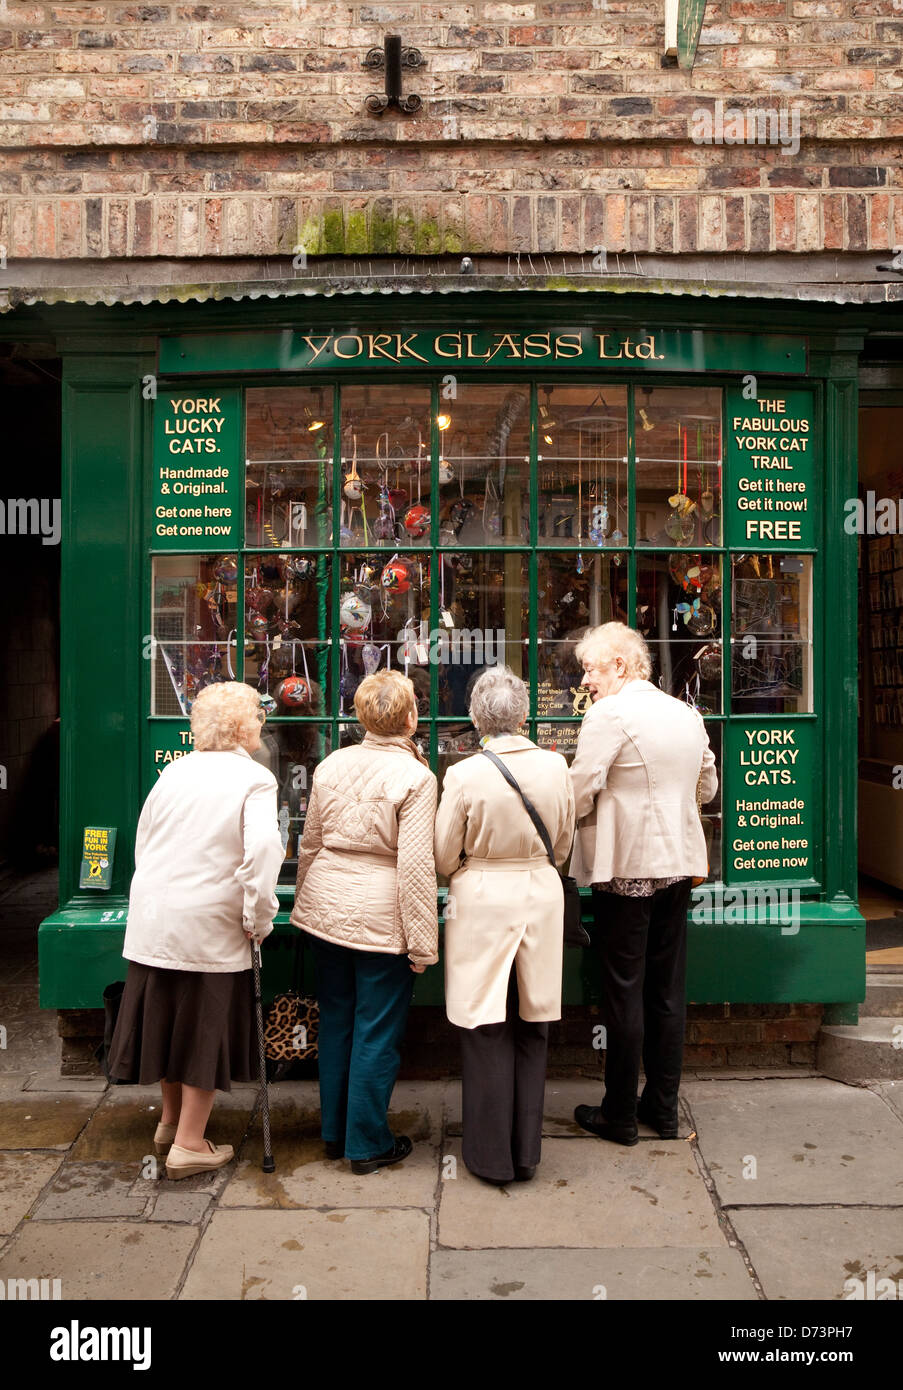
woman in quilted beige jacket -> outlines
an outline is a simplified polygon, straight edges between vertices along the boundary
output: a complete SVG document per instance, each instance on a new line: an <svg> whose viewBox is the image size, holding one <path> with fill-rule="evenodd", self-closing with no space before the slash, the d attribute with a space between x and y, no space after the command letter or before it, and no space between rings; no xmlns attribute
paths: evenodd
<svg viewBox="0 0 903 1390"><path fill-rule="evenodd" d="M386 1114L400 1063L400 1050L415 976L438 959L437 889L433 851L433 833L437 801L437 781L411 738L418 721L413 683L399 672L382 671L363 680L355 695L355 712L367 732L361 744L333 751L316 769L299 857L296 896L291 922L313 938L320 1012L319 1071L322 1134L329 1158L349 1157L354 1172L370 1172L405 1158L413 1146L407 1136L392 1137Z"/></svg>

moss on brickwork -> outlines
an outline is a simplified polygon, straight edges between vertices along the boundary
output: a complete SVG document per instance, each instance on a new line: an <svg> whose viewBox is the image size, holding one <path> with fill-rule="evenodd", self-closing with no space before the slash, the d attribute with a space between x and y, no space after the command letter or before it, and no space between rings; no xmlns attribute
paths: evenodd
<svg viewBox="0 0 903 1390"><path fill-rule="evenodd" d="M425 220L417 227L415 237L415 249L418 254L437 254L441 249L441 239L437 222L430 220Z"/></svg>
<svg viewBox="0 0 903 1390"><path fill-rule="evenodd" d="M369 238L366 214L363 210L349 211L345 226L345 253L365 253L371 250Z"/></svg>
<svg viewBox="0 0 903 1390"><path fill-rule="evenodd" d="M323 230L322 247L325 254L341 254L345 249L345 233L344 222L341 210L337 209L330 209L325 212L323 219Z"/></svg>
<svg viewBox="0 0 903 1390"><path fill-rule="evenodd" d="M396 220L390 216L386 216L375 208L371 216L369 245L367 249L375 253L390 253L396 251L397 239L397 225Z"/></svg>
<svg viewBox="0 0 903 1390"><path fill-rule="evenodd" d="M296 240L292 242L293 247L299 245L310 255L320 254L322 247L323 236L319 219L313 218L307 218L298 232Z"/></svg>

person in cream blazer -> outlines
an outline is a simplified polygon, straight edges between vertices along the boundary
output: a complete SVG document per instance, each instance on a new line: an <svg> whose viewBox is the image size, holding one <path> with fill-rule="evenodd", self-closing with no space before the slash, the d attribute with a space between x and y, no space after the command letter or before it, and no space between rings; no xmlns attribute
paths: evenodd
<svg viewBox="0 0 903 1390"><path fill-rule="evenodd" d="M685 1010L686 923L692 880L708 876L706 843L697 802L710 802L718 788L715 760L701 716L685 702L667 695L650 681L652 663L643 636L616 622L588 631L576 649L593 702L582 724L571 772L578 828L570 872L582 886L591 885L602 980L602 1014L607 1033L604 1098L600 1107L578 1106L574 1117L588 1131L623 1144L637 1143L637 1118L652 1125L664 1137L676 1137L678 1092L682 1063ZM641 1057L646 1072L645 1090L637 1101Z"/></svg>

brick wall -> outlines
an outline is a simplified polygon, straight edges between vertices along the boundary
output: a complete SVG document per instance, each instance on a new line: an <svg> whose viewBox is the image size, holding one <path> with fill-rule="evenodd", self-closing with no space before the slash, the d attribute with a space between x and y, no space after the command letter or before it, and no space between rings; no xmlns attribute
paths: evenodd
<svg viewBox="0 0 903 1390"><path fill-rule="evenodd" d="M311 254L587 251L688 253L858 251L903 245L903 3L899 0L712 0L692 72L662 66L663 0L552 0L366 4L287 0L283 3L203 4L37 3L7 0L0 9L0 236L11 258L269 256L303 244ZM692 141L693 113L720 100L733 107L798 109L802 144L796 155L770 145L704 145ZM421 49L426 65L404 75L405 89L423 96L423 110L412 117L367 115L364 98L383 86L360 62L389 30Z"/></svg>

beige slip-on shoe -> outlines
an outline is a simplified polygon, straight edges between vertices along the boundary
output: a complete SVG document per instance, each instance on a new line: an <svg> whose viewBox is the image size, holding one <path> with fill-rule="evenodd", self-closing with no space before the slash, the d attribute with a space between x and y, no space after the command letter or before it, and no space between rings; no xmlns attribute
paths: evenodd
<svg viewBox="0 0 903 1390"><path fill-rule="evenodd" d="M177 1126L164 1124L162 1122L157 1125L154 1137L154 1145L155 1153L159 1156L166 1154L174 1141L177 1130Z"/></svg>
<svg viewBox="0 0 903 1390"><path fill-rule="evenodd" d="M234 1148L230 1145L213 1145L210 1140L206 1140L209 1151L207 1155L172 1144L166 1162L166 1173L169 1178L177 1179L221 1168L234 1157Z"/></svg>

